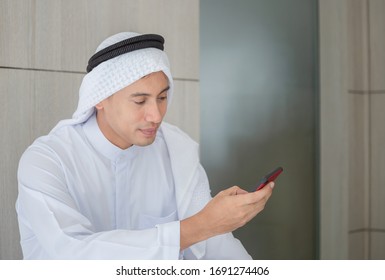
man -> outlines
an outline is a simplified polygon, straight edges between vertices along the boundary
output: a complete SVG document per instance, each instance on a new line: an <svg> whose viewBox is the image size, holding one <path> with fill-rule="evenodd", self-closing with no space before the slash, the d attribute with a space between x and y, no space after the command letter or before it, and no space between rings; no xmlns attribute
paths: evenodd
<svg viewBox="0 0 385 280"><path fill-rule="evenodd" d="M141 35L134 33L119 33L103 41L89 62L80 90L78 107L72 119L61 121L48 135L38 138L25 152L20 160L18 173L19 193L16 205L24 259L250 259L249 255L238 240L230 232L246 223L262 210L271 194L273 185L260 191L249 193L236 186L222 191L211 200L207 177L199 161L197 144L176 127L162 122L173 93L173 82L167 57L163 50L163 38L158 35Z"/></svg>

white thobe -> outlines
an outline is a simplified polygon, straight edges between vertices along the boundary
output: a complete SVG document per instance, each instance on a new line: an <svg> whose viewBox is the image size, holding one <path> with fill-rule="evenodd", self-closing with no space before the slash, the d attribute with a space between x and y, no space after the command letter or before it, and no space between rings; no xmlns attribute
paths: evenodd
<svg viewBox="0 0 385 280"><path fill-rule="evenodd" d="M199 161L197 144L177 128L167 123L163 123L153 144L143 147L133 146L125 150L120 149L108 141L101 132L93 115L88 121L82 124L64 126L43 137L38 138L26 151L20 160L18 173L19 193L16 205L24 259L218 259L251 259L242 245L231 233L217 236L198 243L180 253L180 221L196 213L203 208L211 198L207 177Z"/></svg>

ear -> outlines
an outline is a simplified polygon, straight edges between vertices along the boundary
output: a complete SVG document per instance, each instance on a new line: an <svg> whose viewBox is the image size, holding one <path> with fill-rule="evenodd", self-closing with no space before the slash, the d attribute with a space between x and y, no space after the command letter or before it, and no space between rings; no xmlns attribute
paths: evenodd
<svg viewBox="0 0 385 280"><path fill-rule="evenodd" d="M95 108L98 110L102 110L104 107L103 101L99 102L99 103L95 105Z"/></svg>

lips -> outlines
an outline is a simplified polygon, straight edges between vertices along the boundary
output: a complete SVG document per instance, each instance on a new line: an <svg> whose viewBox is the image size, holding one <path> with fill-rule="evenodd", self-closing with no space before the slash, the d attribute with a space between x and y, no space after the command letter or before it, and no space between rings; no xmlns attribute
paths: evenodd
<svg viewBox="0 0 385 280"><path fill-rule="evenodd" d="M152 137L156 135L157 129L158 128L149 128L147 129L140 129L140 130L144 135L148 137Z"/></svg>

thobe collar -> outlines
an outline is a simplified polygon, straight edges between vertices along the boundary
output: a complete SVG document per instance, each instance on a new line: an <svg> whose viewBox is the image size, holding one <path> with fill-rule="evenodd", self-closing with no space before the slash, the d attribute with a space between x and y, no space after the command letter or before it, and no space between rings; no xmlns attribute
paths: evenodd
<svg viewBox="0 0 385 280"><path fill-rule="evenodd" d="M137 154L139 147L134 145L126 149L122 149L111 143L104 135L100 129L96 119L96 115L95 113L83 124L83 129L88 140L95 149L98 152L112 161L116 161L122 158L133 158Z"/></svg>

